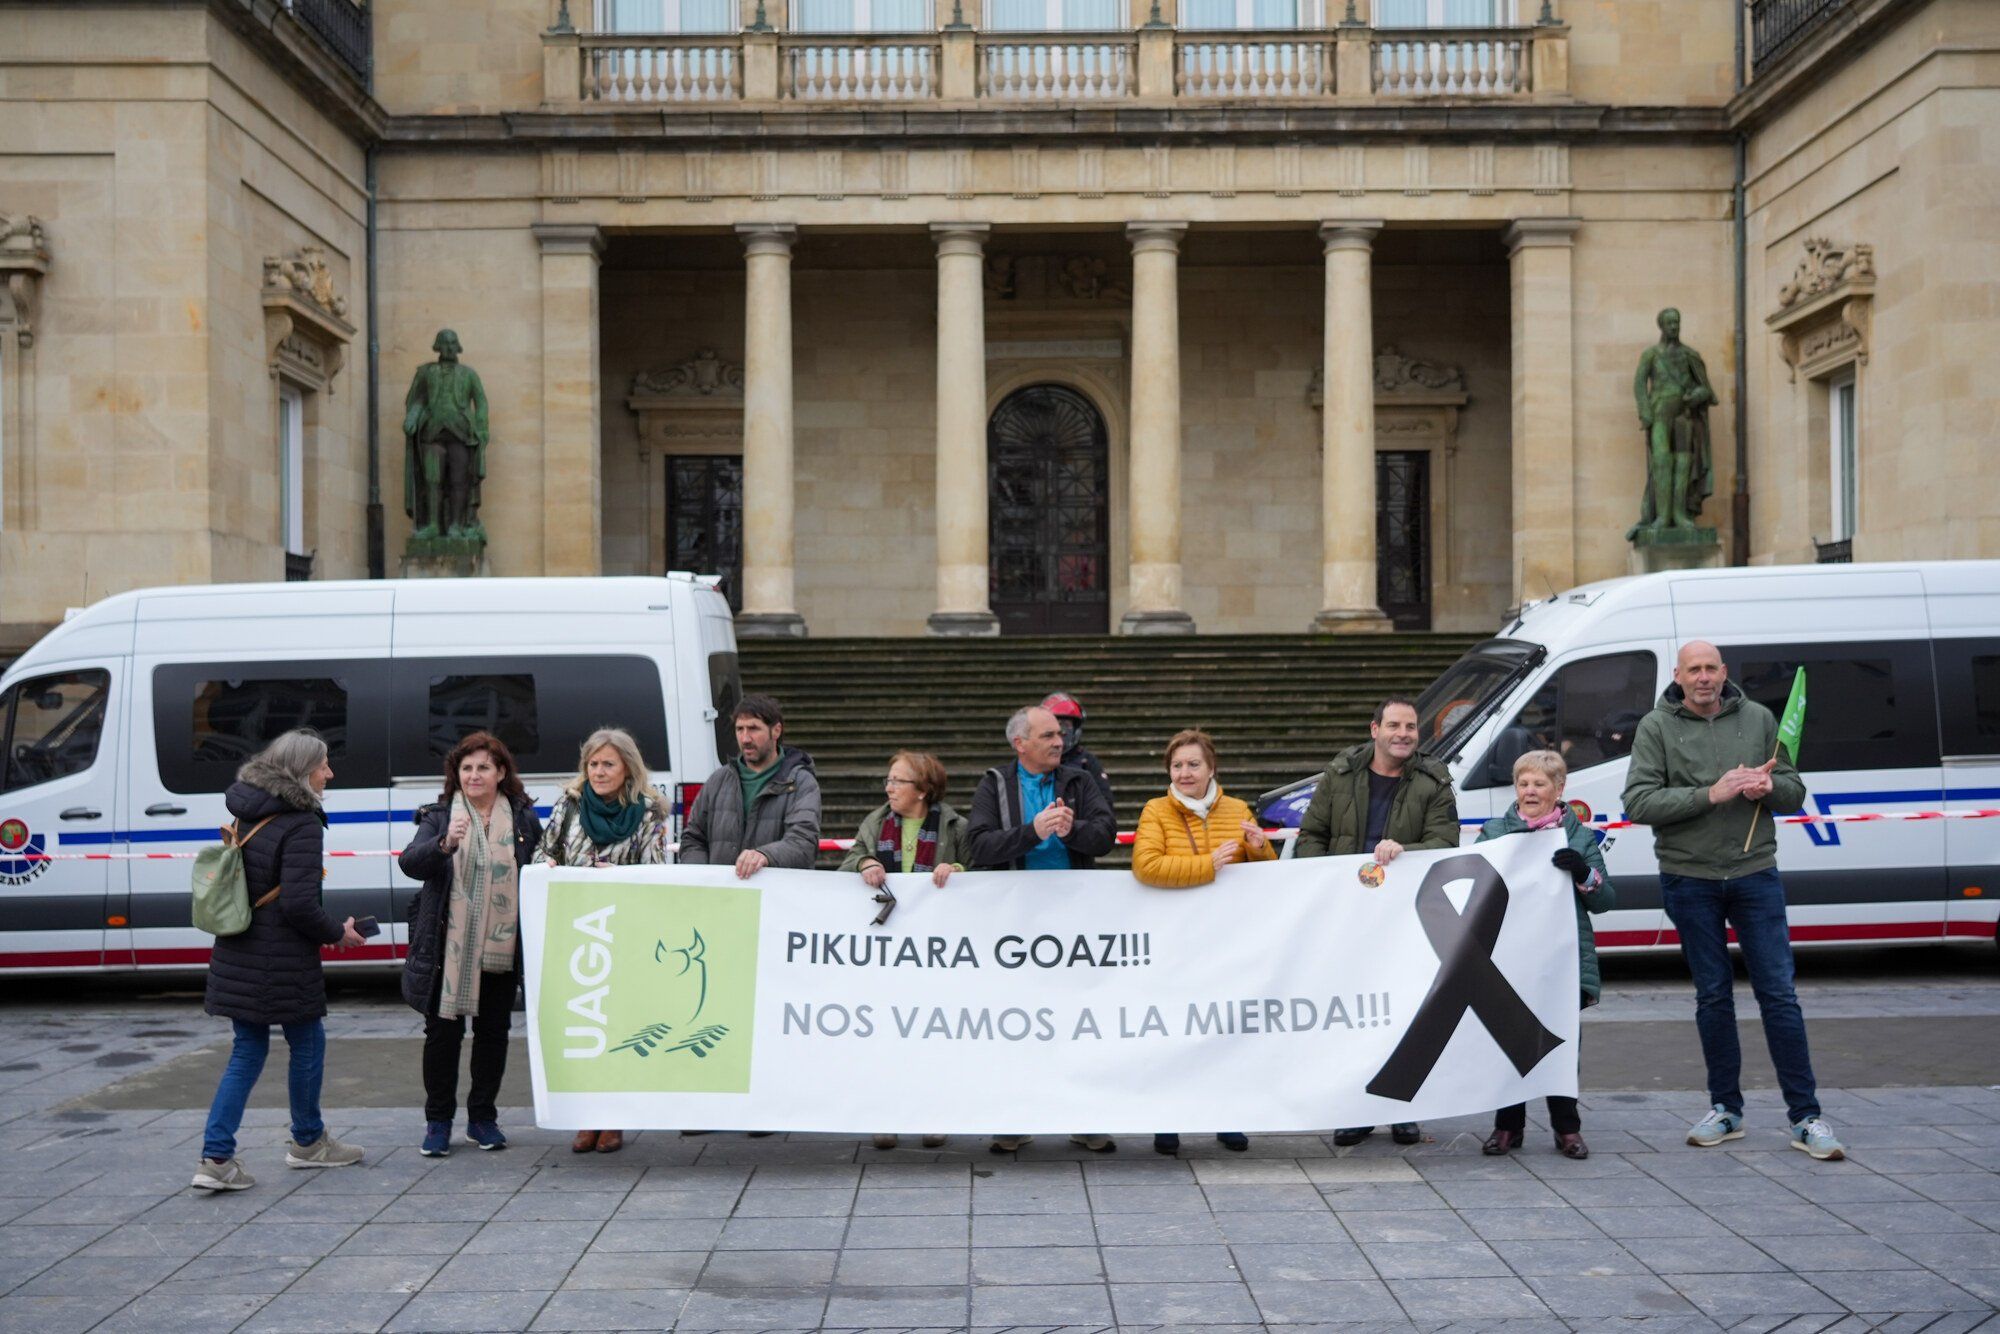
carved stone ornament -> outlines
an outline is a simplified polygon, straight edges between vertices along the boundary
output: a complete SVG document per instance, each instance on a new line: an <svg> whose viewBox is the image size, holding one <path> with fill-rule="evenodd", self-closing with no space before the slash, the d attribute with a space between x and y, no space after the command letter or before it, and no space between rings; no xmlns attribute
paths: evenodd
<svg viewBox="0 0 2000 1334"><path fill-rule="evenodd" d="M744 382L743 366L721 360L714 348L703 348L687 361L666 368L643 371L634 377L631 394L635 397L649 395L741 396Z"/></svg>
<svg viewBox="0 0 2000 1334"><path fill-rule="evenodd" d="M1462 406L1467 400L1463 370L1402 355L1394 345L1384 344L1373 359L1373 381L1377 403L1418 399L1425 403L1455 407ZM1315 366L1309 381L1307 395L1312 407L1323 407L1323 370Z"/></svg>
<svg viewBox="0 0 2000 1334"><path fill-rule="evenodd" d="M670 453L740 452L742 439L744 367L722 359L714 348L701 348L688 360L666 367L643 371L634 376L626 405L637 415L642 450Z"/></svg>
<svg viewBox="0 0 2000 1334"><path fill-rule="evenodd" d="M308 245L289 255L264 257L263 288L267 360L274 375L280 373L313 389L330 391L332 381L344 364L346 347L357 331L347 320L348 302L336 289L323 247Z"/></svg>
<svg viewBox="0 0 2000 1334"><path fill-rule="evenodd" d="M1780 337L1780 352L1793 382L1802 369L1812 379L1849 363L1867 364L1876 276L1872 245L1857 243L1841 247L1824 238L1810 238L1804 243L1805 255L1791 279L1779 289L1777 311L1767 317L1767 326Z"/></svg>
<svg viewBox="0 0 2000 1334"><path fill-rule="evenodd" d="M985 264L984 288L987 298L997 301L1024 301L1034 303L1049 301L1124 302L1131 300L1130 287L1115 277L1110 264L1101 256L1082 254L1069 255L988 253Z"/></svg>
<svg viewBox="0 0 2000 1334"><path fill-rule="evenodd" d="M34 340L34 321L37 313L40 281L48 269L50 261L46 231L40 220L32 216L0 214L0 298L0 316L4 316L23 349L32 347Z"/></svg>

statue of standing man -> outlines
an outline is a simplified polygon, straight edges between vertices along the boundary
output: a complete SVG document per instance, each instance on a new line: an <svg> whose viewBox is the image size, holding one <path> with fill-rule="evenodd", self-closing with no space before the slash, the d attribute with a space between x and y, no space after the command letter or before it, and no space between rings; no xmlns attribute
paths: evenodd
<svg viewBox="0 0 2000 1334"><path fill-rule="evenodd" d="M1669 529L1694 530L1704 502L1713 489L1707 409L1717 401L1700 354L1680 341L1681 314L1669 307L1656 316L1662 338L1641 355L1633 383L1640 422L1646 433L1648 478L1638 523L1628 530L1627 540Z"/></svg>
<svg viewBox="0 0 2000 1334"><path fill-rule="evenodd" d="M459 361L462 346L454 329L440 329L432 346L439 360L419 367L408 390L404 430L406 440L405 509L414 524L413 543L449 538L482 547L486 536L478 517L481 484L486 474L486 449L489 437L487 400L478 373Z"/></svg>

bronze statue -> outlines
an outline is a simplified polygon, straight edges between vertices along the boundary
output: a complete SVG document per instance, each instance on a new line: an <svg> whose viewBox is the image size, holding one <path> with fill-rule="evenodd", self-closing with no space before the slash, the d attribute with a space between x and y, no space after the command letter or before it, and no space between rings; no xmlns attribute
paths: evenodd
<svg viewBox="0 0 2000 1334"><path fill-rule="evenodd" d="M481 485L486 473L486 449L489 437L487 400L478 373L459 361L462 346L456 332L441 328L432 346L439 359L418 368L407 395L404 428L406 441L405 510L414 523L413 544L448 538L483 545L485 534L478 517Z"/></svg>
<svg viewBox="0 0 2000 1334"><path fill-rule="evenodd" d="M1700 354L1680 341L1680 311L1668 307L1657 315L1661 339L1641 355L1633 384L1640 422L1647 435L1648 480L1642 495L1640 519L1627 533L1627 541L1666 530L1697 530L1696 519L1713 488L1707 408L1718 401Z"/></svg>

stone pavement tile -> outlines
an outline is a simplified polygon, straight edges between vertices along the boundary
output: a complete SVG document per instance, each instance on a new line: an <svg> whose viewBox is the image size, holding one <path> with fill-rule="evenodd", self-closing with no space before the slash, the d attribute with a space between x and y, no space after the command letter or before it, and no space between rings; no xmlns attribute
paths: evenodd
<svg viewBox="0 0 2000 1334"><path fill-rule="evenodd" d="M1696 1305L1702 1312L1729 1325L1751 1315L1784 1315L1789 1316L1845 1312L1845 1306L1793 1274L1664 1274L1660 1276L1678 1293Z"/></svg>
<svg viewBox="0 0 2000 1334"><path fill-rule="evenodd" d="M1633 1237L1726 1237L1730 1229L1690 1204L1671 1207L1642 1208L1622 1207L1586 1207L1577 1212L1608 1236L1621 1239Z"/></svg>
<svg viewBox="0 0 2000 1334"><path fill-rule="evenodd" d="M848 1250L840 1253L834 1280L835 1286L931 1286L948 1284L965 1285L969 1280L970 1257L977 1253L965 1248L939 1249L872 1249ZM995 1259L995 1268L1005 1272L1031 1269L1031 1265L1014 1261L1011 1257L1038 1254L1036 1248L1006 1248L984 1252ZM1102 1277L1097 1271L1094 1251L1090 1251L1091 1271L1079 1279L1055 1278L1029 1281L1096 1281Z"/></svg>
<svg viewBox="0 0 2000 1334"><path fill-rule="evenodd" d="M31 1331L35 1334L83 1334L130 1301L129 1293L103 1293L84 1295L33 1295L16 1292L0 1298L0 1331Z"/></svg>
<svg viewBox="0 0 2000 1334"><path fill-rule="evenodd" d="M1704 1211L1731 1231L1743 1236L1774 1235L1825 1235L1848 1234L1858 1230L1854 1224L1841 1216L1841 1211L1854 1210L1897 1209L1910 1207L1898 1204L1868 1204L1832 1206L1824 1209L1814 1204L1801 1203L1788 1205L1746 1205L1720 1204L1704 1206Z"/></svg>
<svg viewBox="0 0 2000 1334"><path fill-rule="evenodd" d="M530 1170L498 1168L483 1162L478 1166L492 1168L487 1171L479 1171L470 1166L475 1160L465 1157L466 1167L448 1166L462 1161L459 1157L446 1160L447 1166L427 1173L411 1182L407 1190L407 1195L454 1195L468 1193L511 1195L518 1193L534 1173Z"/></svg>
<svg viewBox="0 0 2000 1334"><path fill-rule="evenodd" d="M1629 1251L1653 1271L1664 1273L1743 1273L1776 1272L1784 1268L1765 1252L1739 1238L1691 1238L1657 1237L1628 1239L1624 1244Z"/></svg>
<svg viewBox="0 0 2000 1334"><path fill-rule="evenodd" d="M710 1256L707 1252L588 1252L575 1262L559 1285L565 1289L693 1288Z"/></svg>
<svg viewBox="0 0 2000 1334"><path fill-rule="evenodd" d="M1445 1207L1444 1198L1425 1181L1403 1182L1319 1182L1315 1187L1331 1207L1341 1209L1412 1209Z"/></svg>
<svg viewBox="0 0 2000 1334"><path fill-rule="evenodd" d="M333 1254L340 1255L438 1255L448 1257L457 1253L483 1226L477 1222L392 1223L374 1222L363 1225L347 1237Z"/></svg>
<svg viewBox="0 0 2000 1334"><path fill-rule="evenodd" d="M94 1328L101 1334L215 1334L236 1328L270 1300L269 1296L246 1294L163 1294L156 1291L144 1294Z"/></svg>
<svg viewBox="0 0 2000 1334"><path fill-rule="evenodd" d="M350 1292L334 1303L321 1294L288 1292L272 1298L242 1328L245 1334L375 1334L411 1299L402 1293Z"/></svg>
<svg viewBox="0 0 2000 1334"><path fill-rule="evenodd" d="M1192 1161L1189 1165L1197 1181L1205 1187L1230 1185L1307 1185L1310 1180L1301 1163L1290 1159L1269 1159L1245 1156L1234 1156L1226 1159L1203 1158Z"/></svg>
<svg viewBox="0 0 2000 1334"><path fill-rule="evenodd" d="M1089 1215L1064 1214L1060 1215L973 1215L970 1236L971 1244L976 1247L1060 1246L1094 1246L1098 1240L1098 1231ZM1120 1216L1119 1222L1136 1221L1140 1216Z"/></svg>
<svg viewBox="0 0 2000 1334"><path fill-rule="evenodd" d="M365 1223L377 1216L397 1196L374 1193L362 1194L341 1194L309 1193L301 1188L259 1214L259 1223Z"/></svg>
<svg viewBox="0 0 2000 1334"><path fill-rule="evenodd" d="M1482 1127L1463 1153L1434 1148L1409 1150L1405 1157L1426 1181L1455 1180L1480 1180L1493 1181L1522 1180L1531 1175L1521 1161L1511 1156L1489 1157L1478 1152L1478 1145L1489 1131Z"/></svg>
<svg viewBox="0 0 2000 1334"><path fill-rule="evenodd" d="M612 1165L595 1159L593 1155L572 1155L570 1161L558 1160L536 1167L521 1189L531 1192L551 1191L626 1192L637 1186L647 1169L629 1164ZM467 1161L481 1161L477 1156L468 1156Z"/></svg>
<svg viewBox="0 0 2000 1334"><path fill-rule="evenodd" d="M1538 1179L1496 1181L1441 1181L1434 1184L1434 1190L1452 1208L1490 1208L1499 1209L1567 1207L1567 1202L1554 1190ZM1344 1209L1354 1207L1342 1203L1337 1206Z"/></svg>
<svg viewBox="0 0 2000 1334"><path fill-rule="evenodd" d="M1581 1276L1536 1276L1526 1280L1535 1292L1558 1316L1577 1318L1646 1318L1697 1314L1696 1309L1665 1282L1649 1273Z"/></svg>
<svg viewBox="0 0 2000 1334"><path fill-rule="evenodd" d="M1116 1318L1120 1325L1163 1325L1176 1328L1196 1324L1258 1323L1261 1316L1248 1288L1240 1283L1190 1283L1156 1282L1122 1283L1115 1281L1109 1286Z"/></svg>
<svg viewBox="0 0 2000 1334"><path fill-rule="evenodd" d="M971 1320L974 1325L994 1326L1088 1324L1109 1324L1113 1318L1109 1287L1099 1284L974 1286L971 1293Z"/></svg>
<svg viewBox="0 0 2000 1334"><path fill-rule="evenodd" d="M214 1243L204 1254L215 1256L308 1256L321 1257L332 1253L359 1226L351 1223L264 1223L260 1220L254 1220L237 1228Z"/></svg>
<svg viewBox="0 0 2000 1334"><path fill-rule="evenodd" d="M461 1254L476 1255L561 1254L572 1260L584 1251L607 1225L593 1221L569 1222L496 1222L485 1223L462 1248Z"/></svg>
<svg viewBox="0 0 2000 1334"><path fill-rule="evenodd" d="M1419 1322L1472 1319L1491 1320L1548 1316L1550 1311L1524 1279L1513 1278L1388 1279L1388 1287L1411 1319Z"/></svg>
<svg viewBox="0 0 2000 1334"><path fill-rule="evenodd" d="M485 1222L491 1219L508 1200L508 1196L496 1193L460 1194L428 1194L406 1193L387 1206L372 1220L372 1224L403 1223Z"/></svg>
<svg viewBox="0 0 2000 1334"><path fill-rule="evenodd" d="M1183 1185L1194 1183L1195 1177L1191 1161L1177 1157L1141 1155L1129 1158L1117 1156L1093 1157L1079 1164L1083 1181L1090 1186ZM1133 1140L1127 1139L1127 1148L1132 1147Z"/></svg>
<svg viewBox="0 0 2000 1334"><path fill-rule="evenodd" d="M738 1288L803 1288L828 1285L832 1282L838 1252L832 1250L732 1251L719 1250L711 1254L697 1284L701 1288L715 1290Z"/></svg>
<svg viewBox="0 0 2000 1334"><path fill-rule="evenodd" d="M642 1194L657 1191L723 1191L738 1194L748 1183L755 1169L737 1166L653 1165L645 1169L633 1192Z"/></svg>
<svg viewBox="0 0 2000 1334"><path fill-rule="evenodd" d="M1842 1220L1871 1234L1890 1236L1918 1233L1977 1232L1983 1230L1979 1224L1961 1213L1945 1206L1929 1202L1910 1202L1834 1204L1827 1206L1828 1211Z"/></svg>
<svg viewBox="0 0 2000 1334"><path fill-rule="evenodd" d="M1361 1242L1360 1248L1379 1275L1386 1279L1415 1278L1508 1277L1512 1272L1493 1250L1482 1241L1468 1239L1453 1241L1430 1240L1418 1242Z"/></svg>
<svg viewBox="0 0 2000 1334"><path fill-rule="evenodd" d="M1926 1173L1954 1173L1966 1171L1969 1161L1948 1150L1936 1148L1859 1148L1848 1146L1847 1159L1877 1173L1899 1175Z"/></svg>
<svg viewBox="0 0 2000 1334"><path fill-rule="evenodd" d="M45 1197L35 1196L10 1196L0 1198L0 1224L6 1223L43 1205L46 1201Z"/></svg>
<svg viewBox="0 0 2000 1334"><path fill-rule="evenodd" d="M1625 1247L1600 1236L1593 1240L1490 1240L1491 1248L1514 1273L1524 1277L1559 1276L1596 1276L1643 1273L1646 1267Z"/></svg>
<svg viewBox="0 0 2000 1334"><path fill-rule="evenodd" d="M132 1256L177 1255L187 1259L201 1253L235 1228L235 1220L199 1222L183 1218L156 1222L147 1221L148 1215L115 1228L87 1246L79 1253L88 1256Z"/></svg>
<svg viewBox="0 0 2000 1334"><path fill-rule="evenodd" d="M1094 1241L1109 1246L1191 1245L1218 1244L1223 1240L1222 1219L1210 1214L1109 1214L1095 1217ZM1302 1215L1259 1215L1259 1217L1297 1217ZM1230 1215L1225 1217L1234 1218L1248 1215Z"/></svg>
<svg viewBox="0 0 2000 1334"><path fill-rule="evenodd" d="M366 1256L332 1256L319 1262L286 1291L294 1293L313 1292L336 1295L352 1291L370 1291L412 1293L419 1291L446 1263L446 1257L370 1255Z"/></svg>
<svg viewBox="0 0 2000 1334"><path fill-rule="evenodd" d="M1360 1248L1352 1243L1240 1244L1231 1247L1239 1272L1254 1285L1258 1281L1321 1281L1374 1278L1376 1272Z"/></svg>
<svg viewBox="0 0 2000 1334"><path fill-rule="evenodd" d="M1891 1312L1904 1313L1991 1309L1989 1302L1940 1277L1920 1270L1846 1273L1814 1273L1810 1280L1813 1285L1856 1312Z"/></svg>
<svg viewBox="0 0 2000 1334"><path fill-rule="evenodd" d="M506 1334L527 1329L552 1294L547 1292L443 1292L428 1290L410 1299L386 1328L393 1334Z"/></svg>
<svg viewBox="0 0 2000 1334"><path fill-rule="evenodd" d="M1782 1184L1800 1198L1824 1206L1842 1203L1878 1202L1920 1202L1924 1197L1897 1179L1864 1172L1844 1172L1789 1178Z"/></svg>
<svg viewBox="0 0 2000 1334"><path fill-rule="evenodd" d="M926 1326L952 1328L961 1327L968 1318L968 1290L963 1284L954 1286L889 1286L835 1289L827 1303L824 1319L825 1326L894 1327Z"/></svg>
<svg viewBox="0 0 2000 1334"><path fill-rule="evenodd" d="M717 1243L726 1225L723 1219L614 1220L600 1226L589 1246L590 1251L632 1252L709 1250Z"/></svg>
<svg viewBox="0 0 2000 1334"><path fill-rule="evenodd" d="M1295 1184L1204 1185L1203 1191L1210 1211L1217 1213L1238 1212L1325 1211L1329 1206L1327 1199L1311 1185L1303 1182Z"/></svg>
<svg viewBox="0 0 2000 1334"><path fill-rule="evenodd" d="M0 1255L0 1295L8 1292L24 1283L57 1261L49 1258L28 1258Z"/></svg>
<svg viewBox="0 0 2000 1334"><path fill-rule="evenodd" d="M962 1216L970 1211L970 1186L878 1189L863 1188L853 1201L852 1212L858 1216Z"/></svg>
<svg viewBox="0 0 2000 1334"><path fill-rule="evenodd" d="M125 1222L151 1208L156 1201L155 1197L87 1196L73 1194L57 1198L19 1217L8 1227L15 1228L43 1225L114 1225Z"/></svg>
<svg viewBox="0 0 2000 1334"><path fill-rule="evenodd" d="M168 1277L186 1263L186 1256L87 1256L77 1255L58 1261L15 1289L17 1294L58 1296L67 1295L83 1296L124 1294L127 1298L136 1296Z"/></svg>
<svg viewBox="0 0 2000 1334"><path fill-rule="evenodd" d="M908 1188L967 1184L970 1180L971 1165L966 1162L920 1162L872 1161L863 1165L861 1183L864 1188Z"/></svg>
<svg viewBox="0 0 2000 1334"><path fill-rule="evenodd" d="M731 1191L663 1191L635 1192L622 1197L612 1217L620 1219L728 1218L734 1209L738 1194Z"/></svg>
<svg viewBox="0 0 2000 1334"><path fill-rule="evenodd" d="M1358 1242L1393 1242L1408 1243L1470 1241L1477 1239L1468 1224L1454 1211L1433 1209L1400 1211L1380 1210L1340 1211L1337 1216L1350 1235Z"/></svg>
<svg viewBox="0 0 2000 1334"><path fill-rule="evenodd" d="M997 1185L983 1180L975 1183L972 1198L973 1213L1022 1214L1047 1213L1086 1213L1090 1211L1090 1199L1082 1185L1074 1180L1051 1180L1043 1182L1011 1182Z"/></svg>
<svg viewBox="0 0 2000 1334"><path fill-rule="evenodd" d="M863 1171L858 1164L843 1161L774 1163L757 1166L748 1185L753 1189L828 1189L858 1187ZM835 1139L829 1141L809 1142L793 1141L795 1146L834 1150L846 1154L853 1153L855 1142L851 1139Z"/></svg>
<svg viewBox="0 0 2000 1334"><path fill-rule="evenodd" d="M1992 1232L1977 1233L1899 1234L1884 1238L1897 1250L1928 1267L1937 1270L2000 1267L2000 1235Z"/></svg>
<svg viewBox="0 0 2000 1334"><path fill-rule="evenodd" d="M1489 1241L1510 1240L1603 1240L1606 1234L1582 1213L1572 1210L1539 1209L1533 1210L1485 1209L1461 1211L1459 1216L1482 1238Z"/></svg>
<svg viewBox="0 0 2000 1334"><path fill-rule="evenodd" d="M1956 1203L2000 1200L2000 1173L1961 1170L1951 1173L1897 1177L1898 1183L1917 1195L1938 1202Z"/></svg>
<svg viewBox="0 0 2000 1334"><path fill-rule="evenodd" d="M212 1252L192 1259L151 1291L164 1295L185 1295L189 1292L234 1295L268 1295L283 1292L323 1256L244 1256Z"/></svg>
<svg viewBox="0 0 2000 1334"><path fill-rule="evenodd" d="M1950 1203L1949 1207L1959 1214L1978 1223L1990 1231L2000 1232L2000 1201L1967 1201Z"/></svg>
<svg viewBox="0 0 2000 1334"><path fill-rule="evenodd" d="M717 1249L774 1251L819 1249L838 1250L848 1229L848 1218L842 1217L732 1218L726 1222L715 1245ZM925 1223L924 1219L869 1220L869 1222Z"/></svg>
<svg viewBox="0 0 2000 1334"><path fill-rule="evenodd" d="M1228 1247L1220 1245L1107 1246L1102 1249L1103 1268L1113 1284L1240 1282L1241 1278Z"/></svg>
<svg viewBox="0 0 2000 1334"><path fill-rule="evenodd" d="M1549 1187L1562 1199L1577 1207L1629 1207L1652 1208L1680 1205L1684 1201L1665 1185L1649 1177L1610 1177L1549 1181Z"/></svg>
<svg viewBox="0 0 2000 1334"><path fill-rule="evenodd" d="M1250 1282L1250 1291L1267 1324L1284 1326L1333 1322L1383 1321L1408 1328L1402 1308L1382 1281L1373 1278L1362 1280L1308 1281L1261 1279Z"/></svg>
<svg viewBox="0 0 2000 1334"><path fill-rule="evenodd" d="M1858 1234L1843 1236L1753 1236L1748 1239L1788 1270L1810 1274L1822 1271L1865 1271L1915 1268L1917 1263L1892 1247L1886 1239Z"/></svg>
<svg viewBox="0 0 2000 1334"><path fill-rule="evenodd" d="M1666 1182L1667 1187L1683 1199L1700 1207L1715 1205L1744 1206L1783 1206L1800 1204L1804 1198L1791 1185L1750 1171L1742 1176L1697 1177Z"/></svg>
<svg viewBox="0 0 2000 1334"><path fill-rule="evenodd" d="M1090 1211L1097 1216L1121 1213L1205 1213L1210 1210L1203 1190L1191 1184L1181 1185L1134 1186L1092 1186L1089 1190Z"/></svg>
<svg viewBox="0 0 2000 1334"><path fill-rule="evenodd" d="M1009 1286L1096 1283L1105 1281L1105 1266L1096 1247L1011 1247L997 1248L975 1247L971 1252L971 1282L981 1285ZM843 1256L842 1273L847 1273L847 1258L871 1254L866 1252L847 1252ZM955 1252L935 1252L941 1255L951 1255Z"/></svg>
<svg viewBox="0 0 2000 1334"><path fill-rule="evenodd" d="M1299 1164L1308 1180L1320 1186L1370 1183L1385 1184L1422 1184L1422 1175L1400 1158L1342 1158L1308 1159Z"/></svg>
<svg viewBox="0 0 2000 1334"><path fill-rule="evenodd" d="M835 1249L917 1249L966 1247L969 1243L969 1219L961 1217L887 1216L883 1217L857 1217L850 1220L786 1220L794 1224L805 1223L821 1224L844 1223L845 1229L829 1228L822 1234L830 1240L784 1243L808 1247L821 1245Z"/></svg>
<svg viewBox="0 0 2000 1334"><path fill-rule="evenodd" d="M558 1291L550 1295L528 1328L535 1331L670 1330L696 1300L679 1289L643 1290ZM777 1301L746 1310L741 1323L814 1326L824 1305L822 1297L788 1303ZM737 1322L720 1318L722 1308L710 1306L700 1318L688 1321L693 1329Z"/></svg>
<svg viewBox="0 0 2000 1334"><path fill-rule="evenodd" d="M1697 1149L1689 1145L1669 1152L1656 1152L1628 1155L1625 1160L1639 1171L1671 1185L1677 1180L1701 1177L1756 1177L1762 1175L1740 1154Z"/></svg>
<svg viewBox="0 0 2000 1334"><path fill-rule="evenodd" d="M508 1255L503 1262L496 1262L491 1256L461 1254L449 1260L424 1288L426 1292L551 1291L561 1286L580 1258L569 1253L549 1254L521 1252Z"/></svg>
<svg viewBox="0 0 2000 1334"><path fill-rule="evenodd" d="M856 1192L850 1189L757 1189L753 1187L741 1194L732 1215L739 1218L803 1218L846 1217L852 1209Z"/></svg>
<svg viewBox="0 0 2000 1334"><path fill-rule="evenodd" d="M1987 1268L1970 1268L1954 1270L1952 1278L1958 1285L1996 1308L2000 1308L2000 1267Z"/></svg>
<svg viewBox="0 0 2000 1334"><path fill-rule="evenodd" d="M605 1221L612 1217L627 1196L618 1192L524 1191L508 1199L492 1218L497 1223L532 1222Z"/></svg>

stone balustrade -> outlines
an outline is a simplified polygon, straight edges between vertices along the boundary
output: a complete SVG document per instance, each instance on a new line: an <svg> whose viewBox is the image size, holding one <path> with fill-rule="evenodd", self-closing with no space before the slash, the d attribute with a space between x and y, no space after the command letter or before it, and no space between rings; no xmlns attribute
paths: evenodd
<svg viewBox="0 0 2000 1334"><path fill-rule="evenodd" d="M740 33L693 36L610 36L586 35L575 38L579 71L579 99L586 103L714 103L740 100L744 96L742 39Z"/></svg>
<svg viewBox="0 0 2000 1334"><path fill-rule="evenodd" d="M1518 95L1532 92L1532 50L1535 34L1532 28L1514 29L1477 28L1466 29L1378 30L1371 40L1371 87L1377 94L1390 97L1485 97Z"/></svg>
<svg viewBox="0 0 2000 1334"><path fill-rule="evenodd" d="M937 38L920 35L797 35L782 37L782 96L793 100L831 102L928 100L939 95L940 42Z"/></svg>
<svg viewBox="0 0 2000 1334"><path fill-rule="evenodd" d="M1176 92L1186 98L1314 98L1333 94L1336 81L1333 61L1336 42L1330 33L1249 34L1233 32L1182 32L1175 36Z"/></svg>
<svg viewBox="0 0 2000 1334"><path fill-rule="evenodd" d="M1138 43L1132 33L1013 34L982 34L977 40L978 95L983 99L1014 102L1093 101L1131 97L1137 90L1136 70Z"/></svg>

